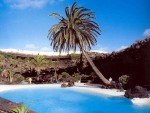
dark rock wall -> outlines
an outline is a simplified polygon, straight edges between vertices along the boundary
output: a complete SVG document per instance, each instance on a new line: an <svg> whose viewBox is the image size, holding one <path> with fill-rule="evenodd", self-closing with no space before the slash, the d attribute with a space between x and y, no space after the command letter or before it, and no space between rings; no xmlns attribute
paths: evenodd
<svg viewBox="0 0 150 113"><path fill-rule="evenodd" d="M98 56L95 57L94 62L99 69L104 75L107 78L111 77L115 80L119 80L117 79L122 75L126 75L124 74L131 76L132 82L134 84L145 86L150 86L150 38L146 39L142 41L139 41L132 45L128 48L118 52L112 52L111 54L104 57ZM90 67L91 66L89 66L85 68L85 70L92 71Z"/></svg>

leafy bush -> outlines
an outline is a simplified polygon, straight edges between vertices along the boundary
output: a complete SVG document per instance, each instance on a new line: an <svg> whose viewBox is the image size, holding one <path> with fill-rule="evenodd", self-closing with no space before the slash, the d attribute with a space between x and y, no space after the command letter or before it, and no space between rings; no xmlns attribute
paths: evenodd
<svg viewBox="0 0 150 113"><path fill-rule="evenodd" d="M0 54L0 60L3 60L5 58L4 55Z"/></svg>
<svg viewBox="0 0 150 113"><path fill-rule="evenodd" d="M27 77L26 80L30 85L32 82L32 78L31 77Z"/></svg>
<svg viewBox="0 0 150 113"><path fill-rule="evenodd" d="M80 73L75 73L73 74L74 78L73 76L74 80L75 81L79 81L81 77Z"/></svg>
<svg viewBox="0 0 150 113"><path fill-rule="evenodd" d="M16 77L18 82L20 82L24 80L24 77L20 74L16 74L15 77Z"/></svg>
<svg viewBox="0 0 150 113"><path fill-rule="evenodd" d="M29 107L27 108L24 103L21 105L21 106L12 110L11 113L27 113L29 111Z"/></svg>
<svg viewBox="0 0 150 113"><path fill-rule="evenodd" d="M17 59L16 56L10 55L5 55L5 58L9 59L13 59L16 60Z"/></svg>
<svg viewBox="0 0 150 113"><path fill-rule="evenodd" d="M1 68L0 66L0 75L3 70L2 66Z"/></svg>
<svg viewBox="0 0 150 113"><path fill-rule="evenodd" d="M121 75L123 76L119 77L119 79L118 79L120 83L123 83L121 84L125 85L129 82L130 76L126 75Z"/></svg>
<svg viewBox="0 0 150 113"><path fill-rule="evenodd" d="M62 72L61 75L62 73L62 78L66 78L70 76L67 72Z"/></svg>
<svg viewBox="0 0 150 113"><path fill-rule="evenodd" d="M77 53L71 53L70 56L73 57L79 57L81 55Z"/></svg>
<svg viewBox="0 0 150 113"><path fill-rule="evenodd" d="M48 59L46 59L45 62L47 65L51 65L52 64L52 60Z"/></svg>
<svg viewBox="0 0 150 113"><path fill-rule="evenodd" d="M46 59L44 55L38 55L34 56L34 57L32 61L35 67L35 69L38 73L39 74L41 70L41 69L45 68L44 65L47 64Z"/></svg>
<svg viewBox="0 0 150 113"><path fill-rule="evenodd" d="M12 83L13 81L14 76L15 74L15 70L14 72L13 68L8 68L10 69L7 69L9 77L9 82Z"/></svg>

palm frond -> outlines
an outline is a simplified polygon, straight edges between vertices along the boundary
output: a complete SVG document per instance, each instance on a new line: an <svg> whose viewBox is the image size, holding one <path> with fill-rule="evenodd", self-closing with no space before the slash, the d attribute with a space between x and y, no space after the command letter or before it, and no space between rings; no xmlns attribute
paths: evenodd
<svg viewBox="0 0 150 113"><path fill-rule="evenodd" d="M60 53L63 51L69 51L71 50L76 51L77 46L78 47L81 49L91 49L91 46L95 45L97 36L100 35L100 30L99 25L95 22L93 20L95 17L95 13L90 11L91 10L83 7L78 7L76 2L70 7L71 8L67 7L65 9L66 18L62 17L61 15L56 13L52 13L51 16L53 16L59 19L60 20L58 24L53 25L49 30L48 33L48 37L50 41L51 39L51 45L52 45L54 50L60 52Z"/></svg>

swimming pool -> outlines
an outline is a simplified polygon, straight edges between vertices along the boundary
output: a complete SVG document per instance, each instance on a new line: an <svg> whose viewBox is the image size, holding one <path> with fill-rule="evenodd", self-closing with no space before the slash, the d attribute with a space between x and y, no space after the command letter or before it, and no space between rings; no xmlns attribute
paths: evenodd
<svg viewBox="0 0 150 113"><path fill-rule="evenodd" d="M27 88L29 89L16 90L0 92L0 97L2 97L10 100L16 102L23 102L27 105L25 106L30 106L30 109L39 113L150 113L150 106L139 106L132 104L132 102L128 99L124 97L118 97L96 94L79 92L74 90L69 89L57 88L30 88L32 89Z"/></svg>

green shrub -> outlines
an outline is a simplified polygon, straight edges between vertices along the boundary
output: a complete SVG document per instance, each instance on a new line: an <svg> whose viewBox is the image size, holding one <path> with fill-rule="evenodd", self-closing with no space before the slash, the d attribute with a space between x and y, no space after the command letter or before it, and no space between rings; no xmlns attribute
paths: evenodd
<svg viewBox="0 0 150 113"><path fill-rule="evenodd" d="M5 58L4 55L0 54L0 60L3 60Z"/></svg>
<svg viewBox="0 0 150 113"><path fill-rule="evenodd" d="M1 68L0 66L0 75L3 70L2 66Z"/></svg>
<svg viewBox="0 0 150 113"><path fill-rule="evenodd" d="M46 64L51 65L52 63L52 61L47 59L45 60L46 62Z"/></svg>
<svg viewBox="0 0 150 113"><path fill-rule="evenodd" d="M61 75L62 73L62 78L66 78L70 76L67 72L62 72Z"/></svg>
<svg viewBox="0 0 150 113"><path fill-rule="evenodd" d="M37 55L33 57L35 58L32 60L32 61L35 67L36 72L37 70L38 75L39 75L41 70L45 68L45 64L47 64L46 59L44 55Z"/></svg>
<svg viewBox="0 0 150 113"><path fill-rule="evenodd" d="M119 79L118 79L120 83L123 83L121 84L125 85L129 82L130 76L126 75L121 75L123 76L119 77Z"/></svg>
<svg viewBox="0 0 150 113"><path fill-rule="evenodd" d="M27 77L26 80L30 85L32 82L32 78L31 77Z"/></svg>
<svg viewBox="0 0 150 113"><path fill-rule="evenodd" d="M79 57L81 55L78 53L71 53L70 56L73 57Z"/></svg>
<svg viewBox="0 0 150 113"><path fill-rule="evenodd" d="M74 73L73 76L75 82L76 80L76 82L80 80L81 76L80 73Z"/></svg>
<svg viewBox="0 0 150 113"><path fill-rule="evenodd" d="M12 109L11 113L27 113L29 111L29 107L27 108L24 103L19 107L14 109Z"/></svg>
<svg viewBox="0 0 150 113"><path fill-rule="evenodd" d="M5 55L5 58L9 59L13 59L16 60L17 59L16 56L10 55Z"/></svg>
<svg viewBox="0 0 150 113"><path fill-rule="evenodd" d="M13 68L9 68L7 69L9 77L9 82L12 83L13 81L14 76L15 74L15 70L14 72Z"/></svg>
<svg viewBox="0 0 150 113"><path fill-rule="evenodd" d="M18 82L20 82L24 80L24 77L20 74L16 74L15 77L16 77Z"/></svg>

